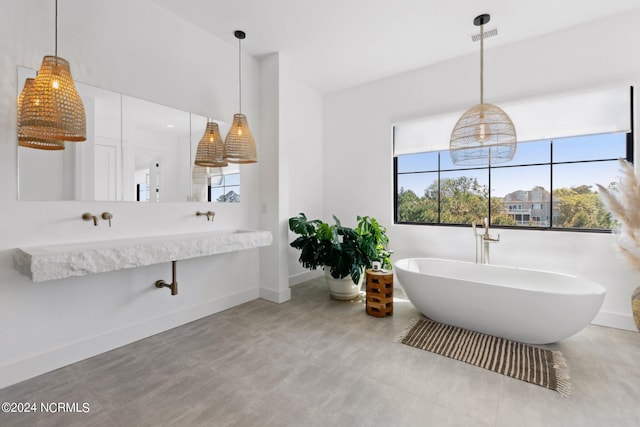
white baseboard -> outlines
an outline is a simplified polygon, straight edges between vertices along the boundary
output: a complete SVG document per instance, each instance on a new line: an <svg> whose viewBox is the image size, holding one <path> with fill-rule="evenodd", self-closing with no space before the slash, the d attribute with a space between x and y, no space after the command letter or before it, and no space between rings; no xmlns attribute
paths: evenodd
<svg viewBox="0 0 640 427"><path fill-rule="evenodd" d="M260 298L279 304L287 301L291 299L291 292L289 288L282 290L278 291L266 288L260 288L259 293Z"/></svg>
<svg viewBox="0 0 640 427"><path fill-rule="evenodd" d="M148 320L119 330L113 331L54 350L40 354L0 367L0 389L68 365L156 334L174 328L258 298L261 292L255 288L217 299L154 319Z"/></svg>
<svg viewBox="0 0 640 427"><path fill-rule="evenodd" d="M324 272L321 270L312 270L294 275L289 277L289 286L291 287L324 275Z"/></svg>
<svg viewBox="0 0 640 427"><path fill-rule="evenodd" d="M611 312L600 311L591 323L597 325L632 331L638 332L638 330L633 319L632 315L619 313Z"/></svg>

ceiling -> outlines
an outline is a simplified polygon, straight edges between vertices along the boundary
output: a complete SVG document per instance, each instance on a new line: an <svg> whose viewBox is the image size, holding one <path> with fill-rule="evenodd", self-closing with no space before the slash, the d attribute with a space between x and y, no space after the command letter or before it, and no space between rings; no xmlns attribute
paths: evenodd
<svg viewBox="0 0 640 427"><path fill-rule="evenodd" d="M234 30L241 29L248 33L242 48L257 58L278 51L290 58L295 72L305 81L322 93L334 91L408 71L479 51L478 44L472 42L470 36L479 31L473 24L473 17L483 13L490 13L491 20L484 29L498 28L498 35L487 40L485 48L510 43L634 9L640 9L639 0L535 0L529 1L499 0L219 0L151 0L218 37L235 45Z"/></svg>

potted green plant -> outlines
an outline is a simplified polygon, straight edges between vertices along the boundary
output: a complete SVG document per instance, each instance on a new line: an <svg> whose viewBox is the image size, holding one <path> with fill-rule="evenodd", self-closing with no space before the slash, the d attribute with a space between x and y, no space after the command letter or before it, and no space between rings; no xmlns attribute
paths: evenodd
<svg viewBox="0 0 640 427"><path fill-rule="evenodd" d="M383 269L391 269L390 252L387 248L388 240L385 228L374 218L366 216L362 217L358 216L356 228L344 227L338 218L333 216L335 224L331 225L318 219L309 220L303 212L296 216L289 219L289 229L299 236L289 245L301 251L299 261L303 267L314 270L320 267L324 269L331 295L338 299L352 299L358 296L362 282L364 269L371 267L373 261L380 261Z"/></svg>

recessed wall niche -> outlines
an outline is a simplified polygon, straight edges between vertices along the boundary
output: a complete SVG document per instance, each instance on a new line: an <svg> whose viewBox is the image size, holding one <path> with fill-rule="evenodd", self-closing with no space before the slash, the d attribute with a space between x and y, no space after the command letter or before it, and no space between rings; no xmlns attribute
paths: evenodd
<svg viewBox="0 0 640 427"><path fill-rule="evenodd" d="M79 82L74 82L85 106L87 122L87 140L83 142L65 142L65 150L44 150L18 146L18 199L25 201L62 201L66 200L164 202L240 202L240 177L239 164L230 164L226 168L207 169L194 166L195 152L206 127L207 117L132 97ZM36 77L35 69L18 66L18 95L22 90L26 79ZM229 128L227 123L216 120L224 137Z"/></svg>

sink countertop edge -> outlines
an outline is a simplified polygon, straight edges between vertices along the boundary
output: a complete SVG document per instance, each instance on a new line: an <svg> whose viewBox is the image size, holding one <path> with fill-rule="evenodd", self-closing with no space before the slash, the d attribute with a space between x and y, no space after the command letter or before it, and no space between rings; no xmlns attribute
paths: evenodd
<svg viewBox="0 0 640 427"><path fill-rule="evenodd" d="M46 245L17 248L14 257L16 270L30 278L34 282L38 282L146 266L167 262L220 254L272 245L273 237L271 231L255 230L221 230L207 233L191 233L109 240L63 244Z"/></svg>

